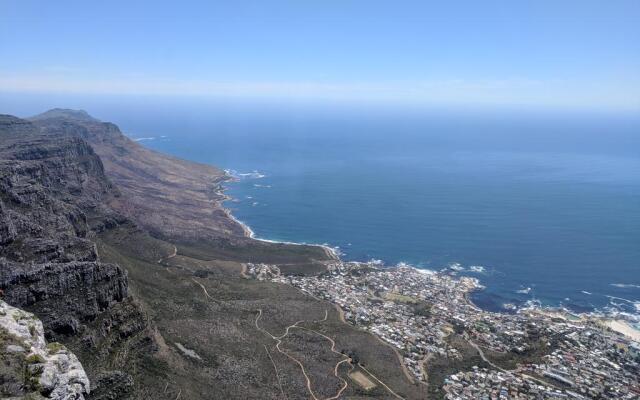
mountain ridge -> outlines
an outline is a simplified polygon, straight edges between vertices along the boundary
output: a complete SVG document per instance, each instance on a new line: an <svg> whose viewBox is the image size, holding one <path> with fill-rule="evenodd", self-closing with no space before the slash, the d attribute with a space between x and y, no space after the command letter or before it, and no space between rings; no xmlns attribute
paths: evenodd
<svg viewBox="0 0 640 400"><path fill-rule="evenodd" d="M33 121L42 119L55 118L63 118L72 119L80 121L91 122L100 122L100 120L90 115L87 111L83 110L78 110L63 108L54 108L44 112L28 118L26 119Z"/></svg>

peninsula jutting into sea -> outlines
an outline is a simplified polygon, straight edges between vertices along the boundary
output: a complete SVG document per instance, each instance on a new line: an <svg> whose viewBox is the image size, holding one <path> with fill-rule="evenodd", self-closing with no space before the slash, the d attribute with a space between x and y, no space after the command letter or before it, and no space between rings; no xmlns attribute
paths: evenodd
<svg viewBox="0 0 640 400"><path fill-rule="evenodd" d="M153 151L124 136L116 125L95 119L83 111L55 109L28 119L0 115L0 287L3 298L0 319L3 397L98 399L204 398L298 398L327 399L349 398L546 399L569 398L636 399L640 394L640 337L626 321L589 313L577 314L535 307L504 314L482 310L469 301L469 294L480 288L478 279L461 275L455 268L434 272L403 265L388 267L378 262L345 262L327 247L257 239L221 205L228 198L223 192L230 175L217 168L180 159Z"/></svg>

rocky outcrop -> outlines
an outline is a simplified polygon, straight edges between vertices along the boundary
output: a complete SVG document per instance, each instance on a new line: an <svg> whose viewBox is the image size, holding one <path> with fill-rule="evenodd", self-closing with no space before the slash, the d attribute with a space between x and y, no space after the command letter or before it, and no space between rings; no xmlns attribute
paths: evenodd
<svg viewBox="0 0 640 400"><path fill-rule="evenodd" d="M42 263L47 262L93 261L97 258L93 242L89 239L93 225L113 224L121 217L105 205L109 198L118 193L104 174L104 169L99 158L85 141L71 136L51 136L38 134L34 126L28 123L20 123L9 117L0 116L0 220L0 256L14 261Z"/></svg>
<svg viewBox="0 0 640 400"><path fill-rule="evenodd" d="M90 384L89 379L77 357L64 346L59 343L46 343L42 322L32 314L8 305L5 301L0 301L0 351L9 356L2 358L0 365L0 393L4 399L10 396L24 398L42 398L60 400L84 400L84 395L90 392Z"/></svg>
<svg viewBox="0 0 640 400"><path fill-rule="evenodd" d="M4 288L4 299L9 303L26 307L38 314L45 323L52 338L56 334L75 334L82 322L94 320L97 315L107 309L115 303L124 300L127 296L127 285L126 272L116 265L91 262L52 263L28 265L4 261L0 261L0 287Z"/></svg>

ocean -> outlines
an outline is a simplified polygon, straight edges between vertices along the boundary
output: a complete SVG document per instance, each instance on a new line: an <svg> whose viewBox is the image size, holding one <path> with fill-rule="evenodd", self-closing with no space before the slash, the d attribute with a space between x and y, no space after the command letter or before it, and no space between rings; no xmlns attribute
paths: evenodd
<svg viewBox="0 0 640 400"><path fill-rule="evenodd" d="M640 315L640 117L592 113L501 110L388 109L378 105L358 107L216 102L179 105L141 102L134 105L119 104L84 106L94 116L117 123L126 134L148 147L177 156L227 169L238 178L226 188L233 200L225 204L262 239L325 244L339 249L346 260L381 260L388 265L406 263L416 267L476 277L485 288L474 293L471 299L480 307L497 312L532 304L566 308L575 312L600 311Z"/></svg>

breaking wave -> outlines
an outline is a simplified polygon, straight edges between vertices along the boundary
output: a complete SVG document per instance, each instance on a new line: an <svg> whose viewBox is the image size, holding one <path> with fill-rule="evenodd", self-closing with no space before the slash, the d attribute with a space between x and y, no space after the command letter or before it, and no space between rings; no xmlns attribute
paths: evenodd
<svg viewBox="0 0 640 400"><path fill-rule="evenodd" d="M607 298L609 298L611 303L613 303L612 299L613 300L618 300L626 302L631 304L635 304L636 302L631 300L619 297L614 296L606 295Z"/></svg>
<svg viewBox="0 0 640 400"><path fill-rule="evenodd" d="M618 283L614 283L609 285L620 288L631 288L640 289L640 285L634 284L626 284Z"/></svg>
<svg viewBox="0 0 640 400"><path fill-rule="evenodd" d="M232 177L236 179L260 179L266 177L266 175L256 170L249 172L240 172L236 170L230 169L226 169L225 172Z"/></svg>
<svg viewBox="0 0 640 400"><path fill-rule="evenodd" d="M450 263L447 268L451 270L460 272L465 270L464 267L462 267L460 263Z"/></svg>
<svg viewBox="0 0 640 400"><path fill-rule="evenodd" d="M469 267L469 271L471 272L480 273L484 273L486 270L487 269L483 266L477 265L473 265Z"/></svg>

